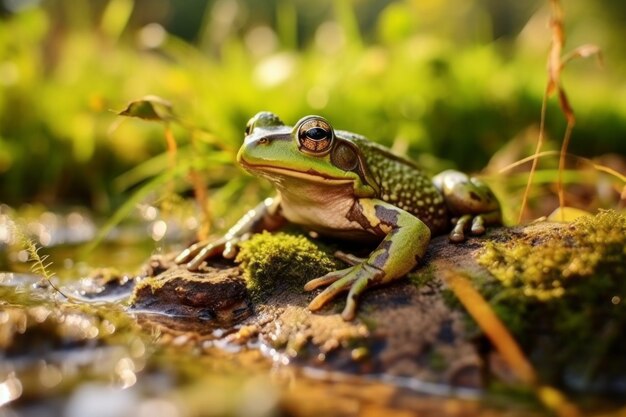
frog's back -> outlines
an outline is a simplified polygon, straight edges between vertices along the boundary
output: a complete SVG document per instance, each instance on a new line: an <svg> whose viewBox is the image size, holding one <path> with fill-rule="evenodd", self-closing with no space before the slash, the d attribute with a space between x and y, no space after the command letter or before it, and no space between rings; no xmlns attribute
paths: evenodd
<svg viewBox="0 0 626 417"><path fill-rule="evenodd" d="M340 132L342 137L354 143L360 150L372 180L376 183L378 190L377 198L394 205L416 216L428 226L433 234L438 234L447 231L448 225L448 213L443 197L439 191L433 184L430 178L413 162L392 153L388 148L368 140L364 137L348 132Z"/></svg>

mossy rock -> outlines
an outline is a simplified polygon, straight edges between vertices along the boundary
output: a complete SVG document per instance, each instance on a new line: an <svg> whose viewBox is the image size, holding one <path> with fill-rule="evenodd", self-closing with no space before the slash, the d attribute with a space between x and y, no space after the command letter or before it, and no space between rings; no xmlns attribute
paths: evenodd
<svg viewBox="0 0 626 417"><path fill-rule="evenodd" d="M512 233L497 242L489 242L479 254L478 262L490 272L492 276L473 279L475 284L530 356L544 379L575 389L619 390L618 385L626 376L626 335L623 331L626 323L626 217L614 211L603 211L594 216L585 216L561 227L549 229L540 234Z"/></svg>
<svg viewBox="0 0 626 417"><path fill-rule="evenodd" d="M240 244L240 249L236 261L241 266L249 290L259 298L278 289L301 291L305 283L309 280L324 275L341 267L341 263L333 257L330 249L322 244L313 241L300 233L273 233L264 232L252 236L249 240Z"/></svg>

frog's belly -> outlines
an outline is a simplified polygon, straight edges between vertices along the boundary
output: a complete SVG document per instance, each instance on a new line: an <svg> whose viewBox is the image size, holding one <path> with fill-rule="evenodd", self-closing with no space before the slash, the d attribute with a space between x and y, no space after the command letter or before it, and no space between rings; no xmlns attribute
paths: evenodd
<svg viewBox="0 0 626 417"><path fill-rule="evenodd" d="M348 220L347 215L354 203L354 199L339 198L335 198L331 195L324 201L317 201L313 202L299 199L295 200L283 195L281 204L283 216L290 222L304 227L324 235L349 240L364 240L368 242L380 240L377 236L367 231L357 222Z"/></svg>

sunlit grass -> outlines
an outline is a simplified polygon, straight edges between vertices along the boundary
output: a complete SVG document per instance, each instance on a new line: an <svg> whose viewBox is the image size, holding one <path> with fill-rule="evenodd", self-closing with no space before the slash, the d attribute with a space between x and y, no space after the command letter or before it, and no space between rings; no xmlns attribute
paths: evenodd
<svg viewBox="0 0 626 417"><path fill-rule="evenodd" d="M434 173L448 166L476 172L487 165L490 157L527 127L538 124L543 91L545 54L549 41L549 31L524 29L518 37L491 42L488 25L463 39L462 32L475 30L481 19L470 23L471 12L484 19L486 11L474 6L454 10L453 3L425 6L411 1L389 4L364 27L361 6L345 1L333 3L316 22L303 24L303 11L289 2L277 2L275 23L239 31L219 24L220 15L207 7L197 45L175 37L156 24L140 27L133 25L130 14L137 5L131 0L114 0L98 15L87 0L77 0L71 8L56 3L20 12L0 24L0 120L0 199L15 205L33 199L49 203L82 202L105 214L125 205L133 191L164 172L168 165L162 128L137 120L119 121L111 110L119 111L129 102L153 93L171 101L183 125L172 128L179 147L177 162L203 173L214 220L243 212L245 203L262 197L264 187L249 181L233 165L247 119L260 110L274 111L289 124L310 113L324 114L337 128L358 132L408 155ZM613 139L626 130L626 109L619 97L620 88L587 67L572 67L568 87L579 121L573 137L574 151L589 149L590 154L623 151L624 144ZM559 138L565 121L553 117L546 127L546 139ZM181 170L176 190L182 192L192 187ZM451 19L438 26L427 19ZM219 192L226 183L237 192ZM63 32L55 32L60 21L64 21ZM589 94L588 83L593 83L594 94ZM302 38L306 26L310 37Z"/></svg>

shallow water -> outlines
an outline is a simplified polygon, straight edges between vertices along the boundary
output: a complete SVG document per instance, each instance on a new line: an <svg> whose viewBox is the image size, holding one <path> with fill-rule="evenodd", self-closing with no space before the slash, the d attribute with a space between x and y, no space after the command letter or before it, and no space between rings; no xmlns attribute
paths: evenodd
<svg viewBox="0 0 626 417"><path fill-rule="evenodd" d="M283 363L279 356L263 349L243 348L215 342L219 335L220 340L228 330L207 329L202 323L182 322L160 316L127 314L121 304L100 301L96 304L61 301L53 289L41 285L36 275L1 273L0 288L3 300L0 309L2 360L0 367L0 401L4 415L47 416L108 416L133 415L137 416L306 415L349 415L385 411L389 416L411 410L432 413L445 409L459 415L474 415L484 409L477 401L424 394L430 390L443 395L442 388L417 386L409 381L388 383L307 369L297 369ZM464 397L474 397L475 393L467 391Z"/></svg>

